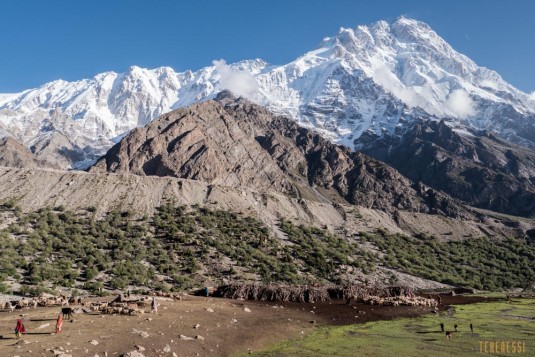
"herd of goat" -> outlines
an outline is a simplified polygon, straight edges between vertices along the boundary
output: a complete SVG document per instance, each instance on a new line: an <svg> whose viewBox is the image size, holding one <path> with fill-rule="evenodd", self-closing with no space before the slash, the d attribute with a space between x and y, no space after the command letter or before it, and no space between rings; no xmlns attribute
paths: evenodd
<svg viewBox="0 0 535 357"><path fill-rule="evenodd" d="M138 296L126 297L122 294L110 301L98 301L86 299L83 302L81 297L52 296L45 294L36 297L28 298L24 297L18 300L8 301L3 304L2 308L11 312L25 308L50 307L62 307L63 314L69 316L73 313L83 313L100 312L104 314L120 314L138 316L143 315L147 307L150 307L153 299L151 296ZM175 300L182 299L178 294L157 292L153 296L168 298Z"/></svg>
<svg viewBox="0 0 535 357"><path fill-rule="evenodd" d="M396 306L436 306L441 303L430 296L426 298L414 294L411 289L396 287L383 288L378 290L363 289L358 285L333 288L308 286L296 287L281 286L272 284L265 286L254 284L232 284L210 290L210 295L214 296L238 299L282 301L311 302L329 301L332 297L346 299L348 304L352 301L373 305ZM181 300L182 296L177 293L155 291L149 296L126 296L122 294L110 301L102 301L95 299L83 299L79 297L56 296L45 294L30 298L24 297L18 300L9 301L0 306L4 309L11 312L25 308L50 307L62 307L63 314L69 316L73 313L84 313L99 312L105 314L117 314L139 316L144 314L147 307L151 307L155 297L177 300Z"/></svg>

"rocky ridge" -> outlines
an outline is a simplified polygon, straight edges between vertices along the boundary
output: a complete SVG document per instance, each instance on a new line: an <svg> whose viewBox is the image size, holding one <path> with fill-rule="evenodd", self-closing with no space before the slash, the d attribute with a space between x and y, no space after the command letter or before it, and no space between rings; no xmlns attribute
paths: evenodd
<svg viewBox="0 0 535 357"><path fill-rule="evenodd" d="M468 214L459 204L450 198L421 184L414 184L386 165L365 155L331 143L313 131L301 127L288 118L274 115L264 108L242 98L237 99L225 91L218 98L171 112L150 123L146 127L135 129L112 148L88 171L178 177L234 187L247 187L257 190L270 190L287 194L293 197L310 199L322 202L339 201L392 212L402 210L457 216Z"/></svg>
<svg viewBox="0 0 535 357"><path fill-rule="evenodd" d="M432 235L445 238L482 235L494 237L519 236L535 225L528 219L513 219L490 212L476 213L471 217L460 220L441 215L403 211L398 211L394 214L357 205L323 202L300 198L294 198L272 192L216 185L194 180L152 176L143 176L127 174L71 172L46 169L25 169L0 167L0 202L14 201L23 211L29 212L42 207L61 207L75 211L95 207L97 216L113 210L131 210L138 216L152 214L156 208L167 203L178 205L196 205L233 212L240 212L248 216L256 217L266 224L281 239L285 239L277 227L281 217L296 223L320 227L324 226L349 238L360 232L373 232L380 228L393 233Z"/></svg>
<svg viewBox="0 0 535 357"><path fill-rule="evenodd" d="M26 168L48 167L50 168L54 167L53 165L37 158L34 154L23 145L10 137L0 138L0 166Z"/></svg>
<svg viewBox="0 0 535 357"><path fill-rule="evenodd" d="M403 138L399 144L365 151L370 155L387 163L415 182L421 182L474 206L508 214L530 217L535 216L535 151L509 143L486 131L480 132L455 131L444 122L423 121L415 125Z"/></svg>

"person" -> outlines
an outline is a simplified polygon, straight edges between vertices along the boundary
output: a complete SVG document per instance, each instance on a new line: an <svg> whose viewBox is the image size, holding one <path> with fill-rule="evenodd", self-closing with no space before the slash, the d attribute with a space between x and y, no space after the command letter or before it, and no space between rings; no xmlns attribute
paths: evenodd
<svg viewBox="0 0 535 357"><path fill-rule="evenodd" d="M473 325L474 324L470 323L470 327L472 334L473 332Z"/></svg>
<svg viewBox="0 0 535 357"><path fill-rule="evenodd" d="M56 324L56 329L55 333L57 334L61 332L62 328L63 320L62 314L59 314L58 317Z"/></svg>
<svg viewBox="0 0 535 357"><path fill-rule="evenodd" d="M209 297L209 287L205 287L205 296L208 297Z"/></svg>
<svg viewBox="0 0 535 357"><path fill-rule="evenodd" d="M440 325L442 333L443 331L444 333L444 323L441 322Z"/></svg>
<svg viewBox="0 0 535 357"><path fill-rule="evenodd" d="M454 326L455 332L458 332L458 326L456 323Z"/></svg>
<svg viewBox="0 0 535 357"><path fill-rule="evenodd" d="M151 309L153 313L157 313L157 308L158 308L156 299L154 298L156 297L153 297L151 305Z"/></svg>
<svg viewBox="0 0 535 357"><path fill-rule="evenodd" d="M16 333L17 338L20 338L21 334L26 334L26 331L24 325L22 321L22 319L18 319L17 322L15 330L15 335Z"/></svg>

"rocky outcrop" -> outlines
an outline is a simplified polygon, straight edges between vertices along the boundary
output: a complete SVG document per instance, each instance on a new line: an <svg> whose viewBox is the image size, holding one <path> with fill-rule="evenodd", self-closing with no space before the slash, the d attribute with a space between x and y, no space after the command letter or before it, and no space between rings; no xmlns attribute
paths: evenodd
<svg viewBox="0 0 535 357"><path fill-rule="evenodd" d="M535 216L535 151L506 142L487 132L473 133L457 132L443 122L427 121L414 126L412 130L406 134L398 145L380 150L371 150L367 153L391 165L413 181L423 183L474 206L509 214L530 217Z"/></svg>
<svg viewBox="0 0 535 357"><path fill-rule="evenodd" d="M0 166L23 168L53 167L43 160L38 160L36 156L29 150L26 147L10 137L0 138Z"/></svg>
<svg viewBox="0 0 535 357"><path fill-rule="evenodd" d="M223 92L214 100L196 104L162 116L145 127L136 129L117 144L91 168L89 172L109 172L178 177L234 187L247 187L263 190L273 190L292 196L321 201L344 201L366 207L388 211L399 209L419 212L444 214L452 216L459 215L463 209L448 197L420 184L414 184L390 167L361 153L353 152L347 147L332 144L313 131L301 127L286 117L275 116L265 109L246 100L233 98L228 92Z"/></svg>
<svg viewBox="0 0 535 357"><path fill-rule="evenodd" d="M257 115L249 121L231 114L220 102L208 101L166 114L143 128L135 129L108 152L90 171L105 171L143 175L167 176L198 180L209 183L234 187L269 188L279 191L297 194L291 180L279 167L269 154L261 149L255 138L269 119L269 114L264 111L262 115Z"/></svg>
<svg viewBox="0 0 535 357"><path fill-rule="evenodd" d="M259 219L272 229L275 235L280 236L278 226L280 218L308 226L327 227L332 231L351 237L360 232L375 232L379 228L392 232L410 235L417 234L448 238L470 236L495 236L499 237L522 236L527 231L528 236L535 237L533 221L522 221L501 215L474 216L462 220L441 215L400 211L392 214L342 202L328 203L311 200L294 198L271 191L257 191L246 188L234 188L208 184L200 181L165 177L115 174L100 174L72 171L0 167L0 203L15 202L24 212L32 212L41 207L63 207L67 210L85 210L90 207L96 209L95 213L98 217L114 210L132 210L139 218L152 215L157 208L168 203L191 206L195 205L232 212L241 212Z"/></svg>

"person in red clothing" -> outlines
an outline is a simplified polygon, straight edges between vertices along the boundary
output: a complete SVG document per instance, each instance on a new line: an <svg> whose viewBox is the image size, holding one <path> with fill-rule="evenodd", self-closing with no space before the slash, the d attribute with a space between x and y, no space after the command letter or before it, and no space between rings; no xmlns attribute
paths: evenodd
<svg viewBox="0 0 535 357"><path fill-rule="evenodd" d="M59 313L58 318L56 324L56 329L55 333L57 334L61 332L63 321L62 315L60 314Z"/></svg>
<svg viewBox="0 0 535 357"><path fill-rule="evenodd" d="M17 322L15 330L15 335L16 333L17 338L20 338L21 334L26 334L26 331L23 323L21 319L18 319Z"/></svg>

